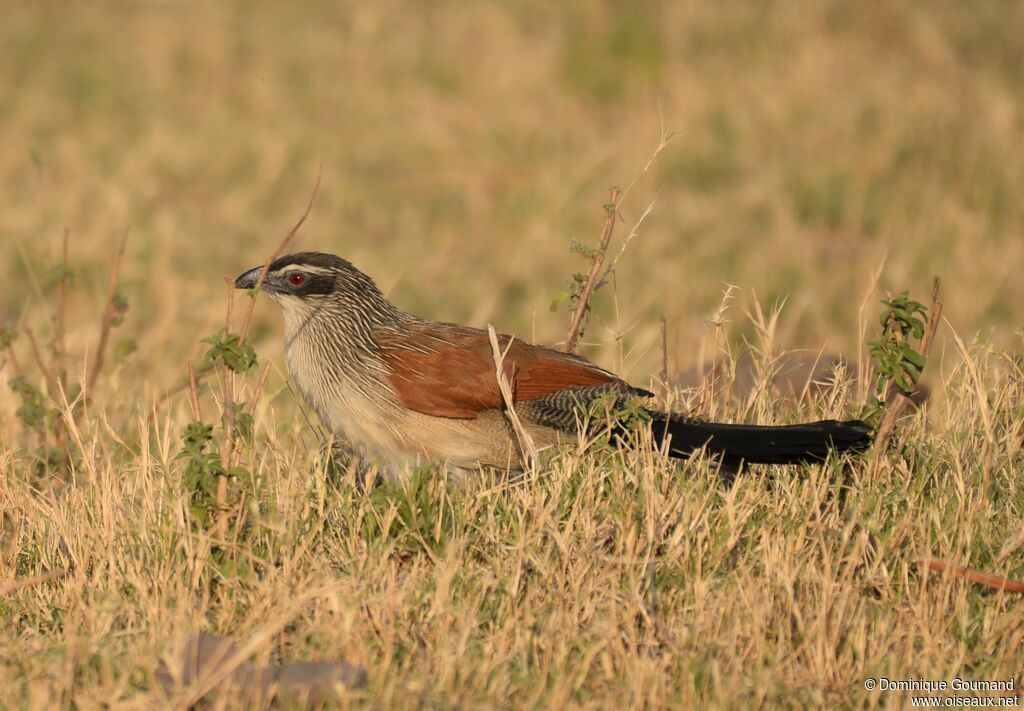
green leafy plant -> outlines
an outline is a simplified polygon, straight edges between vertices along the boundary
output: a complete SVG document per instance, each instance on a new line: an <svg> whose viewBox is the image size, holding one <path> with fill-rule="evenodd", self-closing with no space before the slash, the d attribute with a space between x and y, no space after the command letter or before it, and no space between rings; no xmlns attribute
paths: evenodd
<svg viewBox="0 0 1024 711"><path fill-rule="evenodd" d="M371 543L389 541L405 554L414 553L426 549L437 554L443 554L448 536L454 526L455 513L445 492L447 483L434 466L429 464L415 468L408 480L384 482L369 494L373 514L362 518L360 533L364 540Z"/></svg>
<svg viewBox="0 0 1024 711"><path fill-rule="evenodd" d="M28 380L24 374L20 374L10 380L8 384L11 390L21 398L21 403L16 410L16 416L25 426L31 429L37 429L44 426L48 420L53 417L53 408L47 407L45 397L39 388Z"/></svg>
<svg viewBox="0 0 1024 711"><path fill-rule="evenodd" d="M177 457L185 462L184 481L190 492L192 504L191 510L198 523L204 527L212 523L218 507L217 496L218 477L227 476L236 482L246 482L251 480L252 476L249 470L241 466L224 467L216 447L216 438L213 425L203 422L195 421L188 424L182 434L182 448ZM251 436L251 416L247 416L247 427ZM243 436L241 432L236 431L235 436Z"/></svg>
<svg viewBox="0 0 1024 711"><path fill-rule="evenodd" d="M602 206L606 215L605 225L597 248L591 248L572 239L571 251L581 256L591 264L587 274L573 273L567 289L559 294L552 302L550 308L554 312L562 301L569 300L572 305L572 314L564 348L568 352L574 351L577 339L582 336L585 331L590 312L590 300L594 292L606 283L606 279L600 278L601 269L604 264L608 248L618 214L618 204L622 194L616 186L609 190L610 201Z"/></svg>
<svg viewBox="0 0 1024 711"><path fill-rule="evenodd" d="M243 341L240 334L227 332L227 330L222 328L212 336L202 339L202 343L207 343L211 345L204 357L200 368L205 370L221 363L234 372L239 373L245 373L256 365L257 359L254 349Z"/></svg>
<svg viewBox="0 0 1024 711"><path fill-rule="evenodd" d="M13 376L8 381L9 388L21 400L15 415L26 429L25 450L33 459L33 471L40 475L49 474L67 475L79 454L67 439L67 423L62 415L62 409L67 403L70 416L77 419L84 410L83 404L92 397L104 366L112 329L122 324L129 307L128 299L118 291L119 271L125 248L124 241L115 255L109 276L107 299L101 312L99 332L95 347L91 353L89 373L80 381L74 378L68 368L68 349L66 341L66 327L70 288L74 281L75 272L69 265L69 235L65 232L63 243L63 256L60 263L43 271L40 280L45 296L53 297L53 326L45 341L39 340L27 325L17 329L8 323L0 327L0 351L4 351ZM14 346L19 335L24 335L37 376L22 366L23 361L17 357ZM134 340L125 337L112 349L116 362L122 363L137 349Z"/></svg>
<svg viewBox="0 0 1024 711"><path fill-rule="evenodd" d="M238 445L251 443L254 431L254 418L245 402L234 400L233 373L250 371L257 363L256 353L238 334L223 329L201 341L210 344L202 362L206 369L220 369L223 383L222 402L223 411L219 427L203 421L198 403L198 388L193 376L192 388L197 400L193 403L195 419L184 428L181 437L182 445L177 458L184 463L183 482L189 497L189 509L193 526L212 535L214 540L210 553L211 570L221 579L248 577L253 571L251 556L239 556L238 552L252 547L253 524L243 506L246 491L253 485L254 477L250 469L239 462Z"/></svg>
<svg viewBox="0 0 1024 711"><path fill-rule="evenodd" d="M214 440L213 426L203 422L191 422L182 433L182 448L177 457L185 462L184 483L190 494L190 512L196 524L204 528L212 523L217 513L217 479L225 473L218 452L210 447Z"/></svg>
<svg viewBox="0 0 1024 711"><path fill-rule="evenodd" d="M891 387L908 396L912 394L920 379L927 357L912 344L912 339L921 342L925 337L929 312L923 303L910 299L909 292L905 291L897 296L883 299L884 310L879 320L882 331L880 339L868 341L869 351L875 365L877 374L873 391L868 400L863 416L865 420L877 425L890 399Z"/></svg>
<svg viewBox="0 0 1024 711"><path fill-rule="evenodd" d="M119 290L115 290L110 300L111 318L111 322L112 326L118 326L122 325L124 321L129 308L129 303L127 298Z"/></svg>
<svg viewBox="0 0 1024 711"><path fill-rule="evenodd" d="M578 305L586 287L588 279L588 275L581 272L575 272L571 276L566 288L555 296L550 305L550 311L555 312L563 302L567 301L574 310ZM570 244L570 251L582 257L592 265L603 255L600 248L590 247L574 239ZM590 307L589 303L584 306L585 312L580 328L581 332L585 330L585 326L590 312ZM595 285L593 290L596 291L606 284L606 280L600 280ZM613 209L614 205L605 205L605 209Z"/></svg>
<svg viewBox="0 0 1024 711"><path fill-rule="evenodd" d="M0 350L5 350L14 344L17 336L17 330L10 324L5 322L0 328Z"/></svg>
<svg viewBox="0 0 1024 711"><path fill-rule="evenodd" d="M252 445L255 421L251 410L257 402L268 372L265 367L248 404L236 399L235 376L247 374L258 362L255 350L247 342L255 301L251 298L238 334L232 331L234 290L230 290L227 304L225 326L200 342L210 345L197 369L190 360L188 370L193 420L182 432L182 447L177 458L184 462L183 482L189 497L189 508L193 526L211 535L210 559L213 573L221 579L250 577L253 573L254 523L251 514L260 510L250 499L247 507L246 497L255 486L256 478L245 462L241 445ZM220 426L206 423L202 415L198 383L199 377L212 373L219 375L220 391L217 400L220 410ZM266 266L283 252L310 212L321 181L318 176L312 195L304 213L282 241Z"/></svg>

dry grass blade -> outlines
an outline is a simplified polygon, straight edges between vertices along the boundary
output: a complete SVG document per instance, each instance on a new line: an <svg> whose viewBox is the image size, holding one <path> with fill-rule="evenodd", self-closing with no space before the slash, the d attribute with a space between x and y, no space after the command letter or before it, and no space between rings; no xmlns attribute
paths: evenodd
<svg viewBox="0 0 1024 711"><path fill-rule="evenodd" d="M530 469L534 470L538 461L538 452L532 438L524 429L514 407L514 394L504 370L503 363L508 349L512 344L511 338L505 351L501 350L496 333L492 325L488 324L488 332L495 368L496 378L505 406L506 415L514 431L519 442L522 456Z"/></svg>
<svg viewBox="0 0 1024 711"><path fill-rule="evenodd" d="M85 391L87 398L91 396L97 380L104 366L107 347L115 313L115 300L120 274L120 270L127 243L128 233L126 232L116 253L109 276L106 302L101 319L99 337L93 362L86 384Z"/></svg>
<svg viewBox="0 0 1024 711"><path fill-rule="evenodd" d="M966 345L958 333L950 325L950 332L954 342L962 357L974 391L986 436L986 445L990 445L997 441L994 429L984 382L973 359Z"/></svg>
<svg viewBox="0 0 1024 711"><path fill-rule="evenodd" d="M617 218L619 202L621 198L621 192L618 187L611 187L609 202L605 207L606 213L606 221L591 268L572 314L563 350L567 352L574 352L579 335L580 327L587 310L589 301L593 294L606 257L609 244Z"/></svg>

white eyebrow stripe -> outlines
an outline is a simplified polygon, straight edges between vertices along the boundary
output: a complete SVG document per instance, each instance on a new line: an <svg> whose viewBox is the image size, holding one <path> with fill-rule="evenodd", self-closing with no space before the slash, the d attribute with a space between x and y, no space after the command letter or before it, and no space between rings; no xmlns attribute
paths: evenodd
<svg viewBox="0 0 1024 711"><path fill-rule="evenodd" d="M298 263L288 265L279 269L274 272L275 275L280 275L289 273L293 271L299 270L307 273L319 275L329 275L333 273L332 270L326 268Z"/></svg>

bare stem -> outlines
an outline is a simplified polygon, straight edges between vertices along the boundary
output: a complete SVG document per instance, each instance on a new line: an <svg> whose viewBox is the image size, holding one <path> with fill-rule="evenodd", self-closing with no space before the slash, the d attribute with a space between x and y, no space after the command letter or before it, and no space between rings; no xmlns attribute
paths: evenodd
<svg viewBox="0 0 1024 711"><path fill-rule="evenodd" d="M250 415L254 413L269 374L270 364L268 361L264 367L256 386L253 392L251 400L249 403L248 410Z"/></svg>
<svg viewBox="0 0 1024 711"><path fill-rule="evenodd" d="M258 290L264 281L270 265L281 255L308 217L315 201L321 183L322 167L321 166L308 203L304 211L297 222L284 237L274 252L264 264L256 285L254 291ZM240 334L240 344L246 343L255 306L255 299L252 299L247 308ZM157 401L157 406L161 405L174 395L190 385L186 380L165 391ZM200 380L212 370L212 366L204 366L196 372Z"/></svg>
<svg viewBox="0 0 1024 711"><path fill-rule="evenodd" d="M970 567L959 565L939 559L929 558L923 558L916 561L922 566L939 573L945 572L954 577L963 577L975 583L1006 592L1024 593L1024 581L1015 580L1002 576L986 573Z"/></svg>
<svg viewBox="0 0 1024 711"><path fill-rule="evenodd" d="M320 186L322 174L322 165L321 165L311 194L307 206L297 222L286 234L276 249L264 264L253 291L257 292L265 279L270 266L284 251L295 235L305 222L310 213L316 199ZM255 305L254 297L249 303L240 333L240 342L244 344L247 338Z"/></svg>
<svg viewBox="0 0 1024 711"><path fill-rule="evenodd" d="M667 404L670 390L669 383L668 351L667 338L667 322L665 316L661 314L660 319L660 340L661 362L661 368L659 376L663 390L663 396L664 400L663 404Z"/></svg>
<svg viewBox="0 0 1024 711"><path fill-rule="evenodd" d="M118 285L121 265L125 250L128 236L127 231L114 258L109 278L106 303L101 320L99 337L92 367L87 380L86 391L86 396L90 397L104 365L106 350L113 323L115 308L115 298Z"/></svg>
<svg viewBox="0 0 1024 711"><path fill-rule="evenodd" d="M563 350L570 353L575 351L577 341L580 334L580 326L586 313L589 303L594 291L606 257L608 247L614 228L618 212L618 207L622 194L618 187L611 187L609 204L605 206L606 214L606 222L600 239L599 246L583 289L580 294L571 319Z"/></svg>
<svg viewBox="0 0 1024 711"><path fill-rule="evenodd" d="M195 422L201 422L202 418L201 407L198 392L198 384L194 364L191 359L187 362L188 376L188 384L190 395L190 401Z"/></svg>
<svg viewBox="0 0 1024 711"><path fill-rule="evenodd" d="M56 402L58 391L53 375L50 369L47 365L44 359L33 332L28 326L24 326L24 331L26 336L29 341L33 356L46 382L47 391L50 398Z"/></svg>
<svg viewBox="0 0 1024 711"><path fill-rule="evenodd" d="M69 243L69 231L66 227L63 234L62 255L62 267L58 289L58 303L56 317L56 324L54 364L56 371L56 386L66 390L66 322ZM58 418L54 424L55 444L59 451L64 451L65 437L65 424L63 418Z"/></svg>
<svg viewBox="0 0 1024 711"><path fill-rule="evenodd" d="M232 467L234 451L234 372L224 364L222 369L223 384L222 421L223 433L221 449L221 457L223 472L218 478L217 501L218 512L217 531L217 537L224 538L227 529L228 509L227 503L228 471ZM233 310L234 290L233 285L229 285L225 323L225 333L230 333L233 325Z"/></svg>
<svg viewBox="0 0 1024 711"><path fill-rule="evenodd" d="M66 383L66 374L65 370L66 360L66 322L69 250L69 231L66 227L63 234L62 269L58 289L58 307L56 317L56 358L57 376L61 384Z"/></svg>

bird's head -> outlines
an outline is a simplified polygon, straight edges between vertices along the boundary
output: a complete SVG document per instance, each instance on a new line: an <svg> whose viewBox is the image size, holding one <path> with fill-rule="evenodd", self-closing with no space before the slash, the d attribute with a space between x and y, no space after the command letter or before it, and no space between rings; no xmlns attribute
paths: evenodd
<svg viewBox="0 0 1024 711"><path fill-rule="evenodd" d="M385 299L372 279L357 269L348 261L332 254L316 252L300 252L280 257L271 263L261 288L282 307L286 316L326 311L334 315L355 316L372 312L391 312L394 308ZM241 289L255 288L263 267L259 266L246 271L235 280L235 287Z"/></svg>

